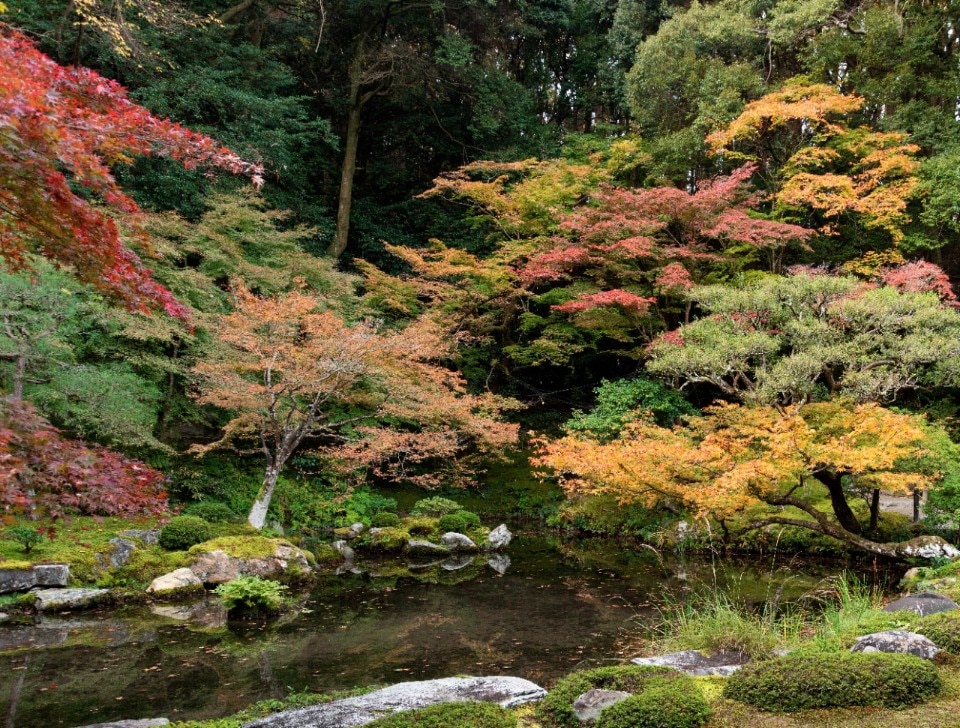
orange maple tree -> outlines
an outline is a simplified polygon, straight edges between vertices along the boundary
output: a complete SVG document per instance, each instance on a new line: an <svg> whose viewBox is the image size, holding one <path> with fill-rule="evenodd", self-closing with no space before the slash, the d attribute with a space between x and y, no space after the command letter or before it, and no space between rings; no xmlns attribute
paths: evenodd
<svg viewBox="0 0 960 728"><path fill-rule="evenodd" d="M910 470L904 463L923 454L923 418L918 415L898 413L872 403L856 405L841 399L784 408L719 404L675 429L661 427L644 417L628 425L617 439L601 442L582 434L570 434L555 440L542 440L537 463L555 471L568 495L614 494L623 502L654 506L667 500L723 522L737 515L750 514L760 505L797 508L802 515L763 512L751 520L747 529L778 523L817 531L878 554L898 555L904 546L876 542L867 538L847 499L849 484L903 494L930 484L933 476ZM830 512L817 506L825 488L831 504Z"/></svg>
<svg viewBox="0 0 960 728"><path fill-rule="evenodd" d="M262 528L279 475L292 454L306 441L324 455L364 466L387 478L403 478L429 487L446 473L442 467L424 476L418 465L439 458L455 474L461 464L459 457L469 450L498 452L516 442L517 427L498 420L508 401L502 398L468 393L460 376L442 365L451 352L437 328L418 320L401 330L385 331L374 321L349 322L308 292L300 288L272 298L262 298L241 287L236 290L236 311L222 317L217 330L223 346L216 355L194 367L199 383L198 400L234 413L220 440L197 451L256 440L266 462L264 481L247 519L255 528Z"/></svg>

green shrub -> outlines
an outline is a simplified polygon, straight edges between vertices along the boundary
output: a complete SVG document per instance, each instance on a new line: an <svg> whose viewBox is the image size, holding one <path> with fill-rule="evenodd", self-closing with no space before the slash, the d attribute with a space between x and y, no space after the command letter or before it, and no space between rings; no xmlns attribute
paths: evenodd
<svg viewBox="0 0 960 728"><path fill-rule="evenodd" d="M692 680L667 680L655 678L648 682L641 693L633 696L602 711L595 724L596 728L699 728L710 718L709 706L701 691Z"/></svg>
<svg viewBox="0 0 960 728"><path fill-rule="evenodd" d="M438 522L436 518L420 516L422 517L409 517L401 521L402 528L408 532L411 536L428 537L434 535L438 532Z"/></svg>
<svg viewBox="0 0 960 728"><path fill-rule="evenodd" d="M572 709L573 702L582 694L592 689L620 690L633 693L640 693L651 680L670 682L691 681L689 677L670 668L627 665L617 665L576 672L562 678L542 701L537 706L536 715L546 728L578 728L580 724Z"/></svg>
<svg viewBox="0 0 960 728"><path fill-rule="evenodd" d="M810 653L789 655L746 666L731 676L724 689L724 696L772 712L794 712L807 709L875 706L890 708L900 708L923 702L940 692L941 682L937 669L932 663L912 655L880 653Z"/></svg>
<svg viewBox="0 0 960 728"><path fill-rule="evenodd" d="M381 528L388 527L397 527L400 523L400 518L396 513L388 512L381 512L374 515L371 519L370 523L371 527L377 527Z"/></svg>
<svg viewBox="0 0 960 728"><path fill-rule="evenodd" d="M161 529L158 540L159 545L165 549L172 551L189 549L190 547L208 540L212 538L213 534L209 524L201 518L194 516L187 515L174 517L168 524Z"/></svg>
<svg viewBox="0 0 960 728"><path fill-rule="evenodd" d="M20 524L5 529L6 536L20 545L25 554L29 554L34 546L40 543L44 537L42 533L35 528Z"/></svg>
<svg viewBox="0 0 960 728"><path fill-rule="evenodd" d="M220 597L228 611L244 613L274 613L280 611L286 604L285 592L288 587L276 581L267 580L254 576L242 576L232 581L219 585L214 592Z"/></svg>
<svg viewBox="0 0 960 728"><path fill-rule="evenodd" d="M370 728L516 728L518 719L507 710L493 703L477 702L460 702L439 704L416 710L399 712L379 718L368 724Z"/></svg>
<svg viewBox="0 0 960 728"><path fill-rule="evenodd" d="M942 649L953 654L960 654L960 610L940 613L921 618L912 629L916 632L927 637Z"/></svg>
<svg viewBox="0 0 960 728"><path fill-rule="evenodd" d="M409 513L413 516L419 516L440 517L452 513L463 510L462 506L457 502L447 498L436 496L419 500L413 507Z"/></svg>
<svg viewBox="0 0 960 728"><path fill-rule="evenodd" d="M464 533L469 530L480 527L481 523L479 516L469 511L463 510L458 512L447 514L439 518L437 525L440 531L447 532L451 531L460 533Z"/></svg>
<svg viewBox="0 0 960 728"><path fill-rule="evenodd" d="M198 517L210 523L229 523L238 521L239 517L227 504L218 502L209 501L205 501L191 504L184 509L183 514Z"/></svg>

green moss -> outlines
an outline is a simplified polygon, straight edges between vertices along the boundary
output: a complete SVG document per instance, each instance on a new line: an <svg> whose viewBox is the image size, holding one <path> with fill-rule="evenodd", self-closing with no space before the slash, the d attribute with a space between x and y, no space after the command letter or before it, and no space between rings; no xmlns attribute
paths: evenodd
<svg viewBox="0 0 960 728"><path fill-rule="evenodd" d="M428 537L438 533L438 519L432 517L421 516L417 517L409 517L401 520L400 528L408 532L411 536Z"/></svg>
<svg viewBox="0 0 960 728"><path fill-rule="evenodd" d="M931 662L910 655L879 653L825 653L821 654L792 654L747 666L732 675L723 691L725 697L773 712L793 712L812 709L876 706L890 708L899 708L921 703L937 695L943 687L937 669Z"/></svg>
<svg viewBox="0 0 960 728"><path fill-rule="evenodd" d="M537 717L546 728L577 728L581 724L573 712L572 705L578 696L592 689L622 690L633 693L640 693L649 681L656 679L665 681L678 680L691 680L688 676L666 667L645 667L629 665L619 665L572 673L561 679L538 706L536 712Z"/></svg>
<svg viewBox="0 0 960 728"><path fill-rule="evenodd" d="M370 527L395 527L399 526L401 519L396 513L388 512L382 512L374 515L371 519Z"/></svg>
<svg viewBox="0 0 960 728"><path fill-rule="evenodd" d="M926 616L917 620L914 630L930 639L940 648L956 655L960 655L960 610Z"/></svg>
<svg viewBox="0 0 960 728"><path fill-rule="evenodd" d="M368 532L355 542L358 548L386 552L398 552L404 549L408 540L410 540L410 533L404 529L400 528L383 528L373 532Z"/></svg>
<svg viewBox="0 0 960 728"><path fill-rule="evenodd" d="M290 542L283 539L270 538L258 535L237 535L219 537L194 545L189 550L189 554L196 555L218 551L222 551L235 558L268 558L274 555L278 545L294 546Z"/></svg>
<svg viewBox="0 0 960 728"><path fill-rule="evenodd" d="M693 680L667 680L660 678L653 678L647 682L640 694L631 697L602 711L595 724L596 728L699 728L709 719L711 710L703 694Z"/></svg>
<svg viewBox="0 0 960 728"><path fill-rule="evenodd" d="M97 581L97 586L106 587L127 587L135 589L144 589L156 578L171 571L188 566L191 560L185 552L179 551L167 551L156 545L135 549L130 555L128 562L121 568L103 574Z"/></svg>
<svg viewBox="0 0 960 728"><path fill-rule="evenodd" d="M373 690L378 687L368 687L349 691L343 691L327 694L301 693L294 693L282 699L270 699L259 702L232 716L208 721L184 721L172 723L172 728L238 728L247 723L284 711L325 703L344 698L357 696Z"/></svg>
<svg viewBox="0 0 960 728"><path fill-rule="evenodd" d="M343 556L331 544L319 544L314 551L314 556L317 562L321 564L337 564L343 561Z"/></svg>
<svg viewBox="0 0 960 728"><path fill-rule="evenodd" d="M379 718L368 725L372 728L516 728L518 719L509 711L495 704L483 702L463 702L461 703L446 703L415 710L399 712Z"/></svg>
<svg viewBox="0 0 960 728"><path fill-rule="evenodd" d="M27 561L3 560L5 561L0 561L0 570L8 570L23 571L32 570L34 563Z"/></svg>

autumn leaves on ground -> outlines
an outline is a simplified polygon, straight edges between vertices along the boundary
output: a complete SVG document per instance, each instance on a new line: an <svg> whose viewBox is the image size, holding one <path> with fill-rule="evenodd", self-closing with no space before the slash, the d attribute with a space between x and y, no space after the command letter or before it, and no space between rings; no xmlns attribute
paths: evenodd
<svg viewBox="0 0 960 728"><path fill-rule="evenodd" d="M96 0L0 3L0 502L6 545L57 534L83 517L165 518L193 503L217 504L246 515L251 529L278 528L302 544L323 542L347 515L349 498L374 498L399 484L449 491L476 486L485 466L519 448L561 496L511 509L572 532L627 535L668 547L685 521L686 546L747 549L768 544L896 558L952 556L960 501L960 458L955 417L960 376L960 306L951 280L958 273L958 42L953 8L935 4L802 2L742 3L451 3ZM879 508L882 495L908 496L925 493L925 519L918 523Z"/></svg>

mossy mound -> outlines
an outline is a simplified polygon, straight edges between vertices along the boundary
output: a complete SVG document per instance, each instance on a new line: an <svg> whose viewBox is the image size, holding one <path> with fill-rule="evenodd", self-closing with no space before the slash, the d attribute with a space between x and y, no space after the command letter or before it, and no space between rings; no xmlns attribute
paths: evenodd
<svg viewBox="0 0 960 728"><path fill-rule="evenodd" d="M478 515L469 511L463 510L440 517L437 523L438 529L443 532L452 532L465 533L469 530L481 527L481 521Z"/></svg>
<svg viewBox="0 0 960 728"><path fill-rule="evenodd" d="M514 728L518 725L517 718L509 711L493 703L474 702L446 703L415 710L396 713L380 718L368 724L369 728Z"/></svg>
<svg viewBox="0 0 960 728"><path fill-rule="evenodd" d="M875 707L902 708L921 703L939 694L942 684L937 668L929 662L911 655L879 653L809 653L788 655L747 666L732 675L724 689L723 696L771 712L788 713L817 708Z"/></svg>
<svg viewBox="0 0 960 728"><path fill-rule="evenodd" d="M960 655L960 610L956 610L927 616L919 619L913 628L914 631L927 637L943 650L956 655Z"/></svg>
<svg viewBox="0 0 960 728"><path fill-rule="evenodd" d="M640 694L633 696L602 711L595 724L596 728L698 728L706 723L710 716L709 705L702 692L692 680L653 678L648 681Z"/></svg>
<svg viewBox="0 0 960 728"><path fill-rule="evenodd" d="M339 551L329 544L319 544L314 552L314 556L318 564L339 564L345 560Z"/></svg>
<svg viewBox="0 0 960 728"><path fill-rule="evenodd" d="M201 518L187 515L175 517L166 525L160 531L158 542L160 546L169 551L185 550L195 545L208 540L214 535L209 523Z"/></svg>
<svg viewBox="0 0 960 728"><path fill-rule="evenodd" d="M431 517L419 516L421 517L410 517L402 519L400 527L412 536L421 537L429 537L437 534L439 530L438 525L438 519Z"/></svg>
<svg viewBox="0 0 960 728"><path fill-rule="evenodd" d="M642 692L651 681L657 680L657 684L665 684L685 681L693 685L689 677L670 668L627 665L619 665L598 668L591 670L576 672L562 678L536 708L536 716L546 728L577 728L580 724L572 709L573 702L582 694L592 689L618 690L638 694Z"/></svg>
<svg viewBox="0 0 960 728"><path fill-rule="evenodd" d="M274 555L278 546L295 547L289 541L251 534L249 535L225 536L211 539L195 545L189 549L189 553L194 554L207 553L215 551L222 551L233 558L268 558Z"/></svg>
<svg viewBox="0 0 960 728"><path fill-rule="evenodd" d="M356 541L356 546L360 548L367 548L374 551L387 552L399 552L403 550L410 539L410 534L407 530L400 528L381 528L373 532L368 532L361 538Z"/></svg>
<svg viewBox="0 0 960 728"><path fill-rule="evenodd" d="M385 528L396 527L400 524L401 519L396 513L388 512L381 512L374 515L371 519L371 527Z"/></svg>

